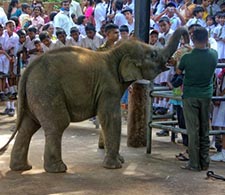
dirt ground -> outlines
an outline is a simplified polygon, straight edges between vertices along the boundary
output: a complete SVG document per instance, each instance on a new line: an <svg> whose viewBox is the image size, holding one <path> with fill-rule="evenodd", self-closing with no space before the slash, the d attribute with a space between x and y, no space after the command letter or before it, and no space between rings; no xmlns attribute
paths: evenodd
<svg viewBox="0 0 225 195"><path fill-rule="evenodd" d="M13 141L8 149L0 158L0 195L109 195L182 195L212 195L221 195L225 194L225 181L206 179L206 171L198 172L193 172L180 169L184 162L176 161L175 155L184 150L183 145L175 144L170 142L170 137L155 137L155 129L153 133L153 148L152 155L146 154L146 148L131 148L126 146L126 126L123 124L123 132L120 153L125 157L125 162L122 169L113 170L109 170L102 167L102 163L105 151L97 149L99 129L95 129L91 121L86 121L81 123L75 123L71 124L64 134L62 152L64 161L68 167L67 173L54 174L46 173L43 168L44 135L42 130L39 130L32 139L29 154L29 162L33 165L33 169L25 172L16 172L10 171L9 166L10 153L13 143ZM3 145L13 132L9 131L15 126L15 117L10 118L4 116L0 116L0 145ZM225 176L225 163L221 162L217 163L210 163L210 169L216 173Z"/></svg>

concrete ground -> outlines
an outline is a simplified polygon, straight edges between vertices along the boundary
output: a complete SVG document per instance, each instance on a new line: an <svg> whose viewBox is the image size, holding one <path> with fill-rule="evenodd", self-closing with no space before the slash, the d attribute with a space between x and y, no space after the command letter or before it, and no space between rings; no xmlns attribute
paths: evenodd
<svg viewBox="0 0 225 195"><path fill-rule="evenodd" d="M123 132L120 153L125 157L125 162L122 169L113 170L109 170L102 167L102 163L104 155L104 151L97 148L99 129L95 129L91 121L84 121L84 122L71 124L64 134L62 152L64 161L68 167L67 173L53 174L44 172L43 165L44 135L41 129L34 136L30 145L29 158L30 162L33 166L33 169L25 172L16 172L10 171L9 166L10 153L13 143L13 141L8 149L0 158L0 195L109 195L179 195L206 195L220 195L225 194L225 182L217 180L206 179L206 171L198 172L193 172L179 169L185 163L175 159L175 155L184 150L182 145L171 143L169 137L155 137L155 129L153 133L153 150L151 155L146 154L146 148L131 148L126 146L126 125L123 125ZM5 143L12 133L10 130L15 126L15 117L10 118L4 116L0 116L0 143L1 147ZM209 169L216 173L225 176L225 163L221 162L216 163L212 162Z"/></svg>

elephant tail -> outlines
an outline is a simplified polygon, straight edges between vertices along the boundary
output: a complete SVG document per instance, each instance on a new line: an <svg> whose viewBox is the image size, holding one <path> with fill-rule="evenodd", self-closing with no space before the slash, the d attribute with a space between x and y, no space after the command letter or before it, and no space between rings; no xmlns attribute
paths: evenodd
<svg viewBox="0 0 225 195"><path fill-rule="evenodd" d="M13 139L17 133L17 132L16 128L15 130L7 142L4 146L0 148L0 155L4 154L4 153L8 148L8 146Z"/></svg>
<svg viewBox="0 0 225 195"><path fill-rule="evenodd" d="M29 73L32 69L33 68L28 67L27 68L22 75L22 77L20 79L19 84L18 97L17 104L18 102L17 111L17 116L16 125L15 129L13 133L5 145L0 148L0 155L5 154L3 153L7 150L10 143L14 138L17 133L19 128L21 124L24 113L25 106L26 90L26 83Z"/></svg>

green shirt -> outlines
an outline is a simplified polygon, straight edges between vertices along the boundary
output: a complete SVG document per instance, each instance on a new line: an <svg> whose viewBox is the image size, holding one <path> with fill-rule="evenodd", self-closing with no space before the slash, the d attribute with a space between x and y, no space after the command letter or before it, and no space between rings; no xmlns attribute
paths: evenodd
<svg viewBox="0 0 225 195"><path fill-rule="evenodd" d="M218 56L216 51L212 49L206 48L208 49L200 49L195 48L191 52L186 54L182 57L178 68L182 71L185 71L184 81L183 98L195 97L196 98L210 98L212 97L213 89L213 76L215 69L217 65Z"/></svg>

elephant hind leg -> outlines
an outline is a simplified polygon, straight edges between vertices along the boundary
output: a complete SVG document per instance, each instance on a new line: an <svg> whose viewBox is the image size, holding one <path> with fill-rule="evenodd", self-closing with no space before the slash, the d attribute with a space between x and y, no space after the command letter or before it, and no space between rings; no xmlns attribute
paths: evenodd
<svg viewBox="0 0 225 195"><path fill-rule="evenodd" d="M36 122L26 114L25 114L22 120L20 128L18 129L18 133L11 153L10 166L11 170L18 171L23 171L31 169L32 167L33 166L29 165L27 155L28 157L28 152L30 141L34 133L40 128L40 124L39 124Z"/></svg>
<svg viewBox="0 0 225 195"><path fill-rule="evenodd" d="M67 167L62 160L61 153L61 149L62 135L58 134L53 134L49 135L46 135L46 140L44 156L44 168L46 172L55 173L57 173L66 172L67 168Z"/></svg>

